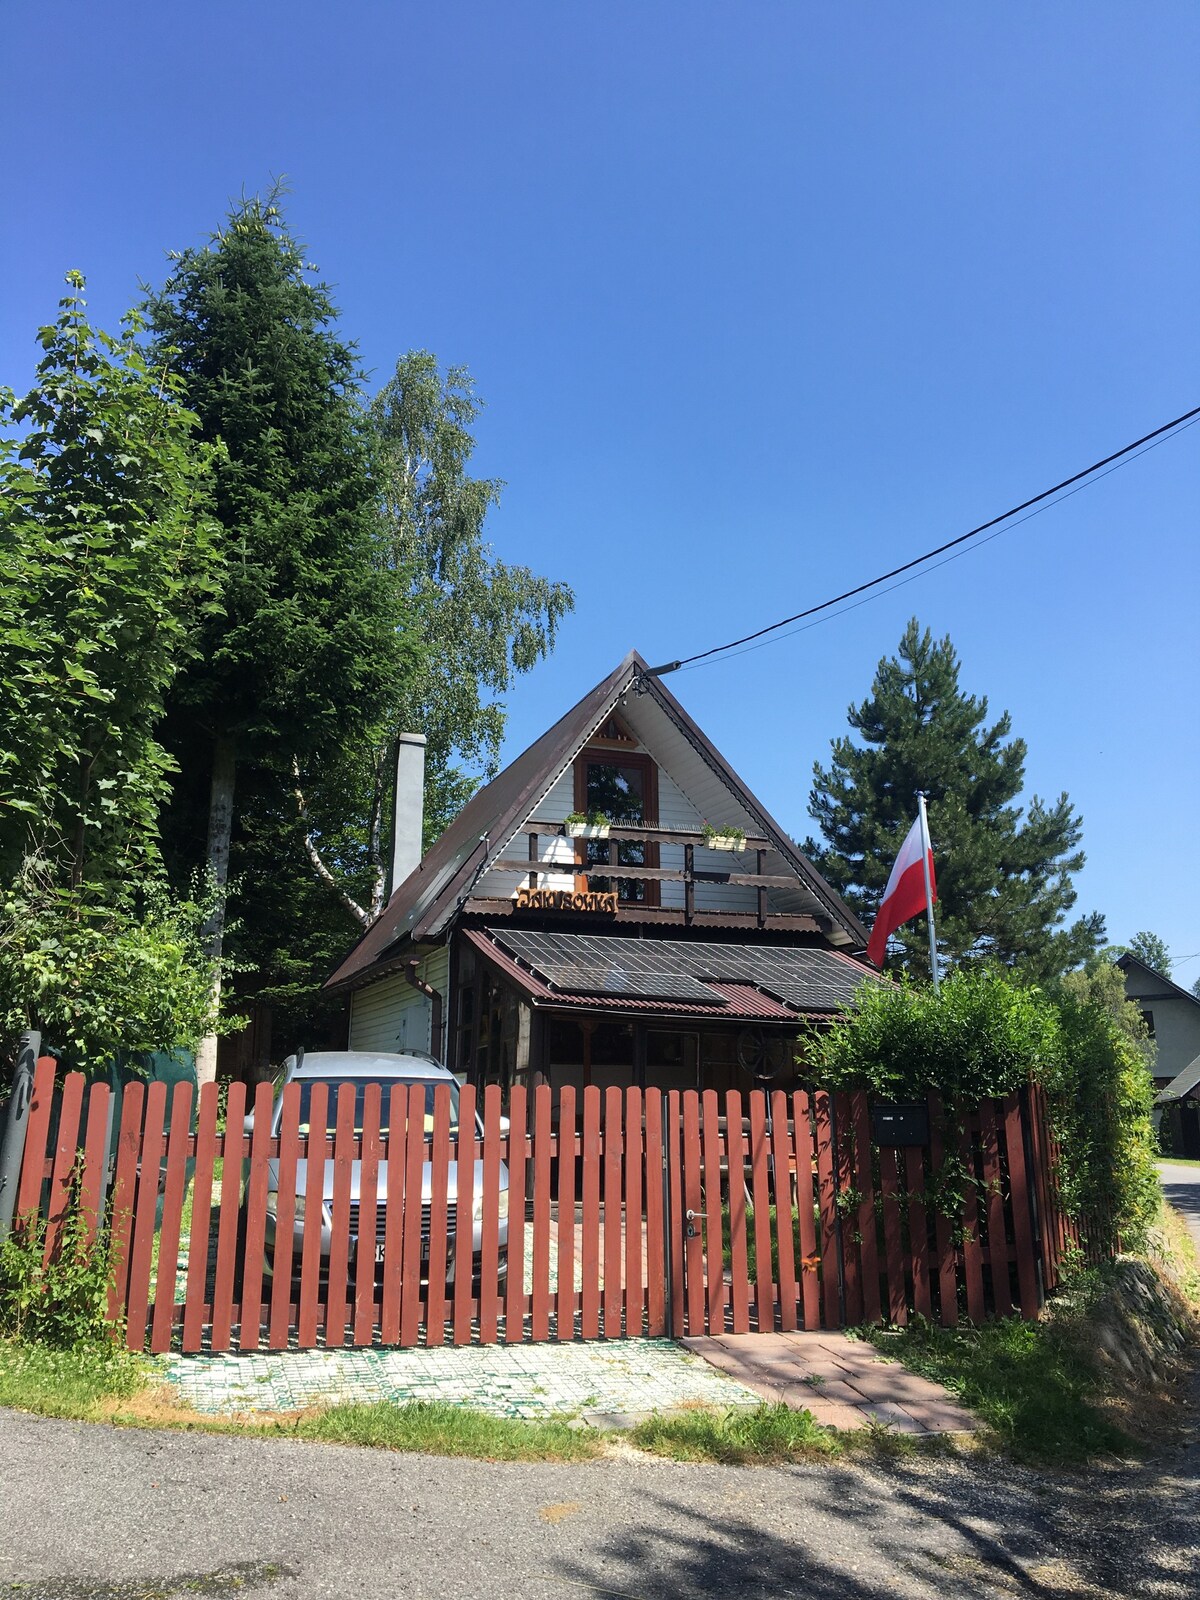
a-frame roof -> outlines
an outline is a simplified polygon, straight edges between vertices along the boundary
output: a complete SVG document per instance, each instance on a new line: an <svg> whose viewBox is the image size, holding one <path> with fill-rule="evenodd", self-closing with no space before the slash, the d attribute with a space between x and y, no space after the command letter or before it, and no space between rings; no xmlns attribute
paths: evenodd
<svg viewBox="0 0 1200 1600"><path fill-rule="evenodd" d="M1137 968L1150 977L1165 986L1165 993L1157 998L1180 998L1200 1008L1200 998L1183 988L1157 969L1153 968L1131 952L1123 952L1114 963L1122 972L1128 974L1131 968ZM1148 999L1152 996L1142 995L1137 999Z"/></svg>
<svg viewBox="0 0 1200 1600"><path fill-rule="evenodd" d="M862 949L868 937L860 922L760 803L635 650L613 671L470 800L410 875L394 891L381 917L363 936L325 986L341 988L380 963L389 962L394 947L407 937L418 943L439 938L466 901L482 876L628 691L651 696L719 780L758 825L823 914L832 920L848 944Z"/></svg>

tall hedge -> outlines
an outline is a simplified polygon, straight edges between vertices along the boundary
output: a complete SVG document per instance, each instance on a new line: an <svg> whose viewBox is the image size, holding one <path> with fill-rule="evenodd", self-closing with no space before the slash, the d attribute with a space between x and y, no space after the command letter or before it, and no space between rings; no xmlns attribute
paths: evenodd
<svg viewBox="0 0 1200 1600"><path fill-rule="evenodd" d="M1099 1245L1139 1247L1157 1211L1159 1197L1150 1114L1153 1094L1147 1056L1134 1026L1088 981L1047 991L1026 986L999 970L966 968L949 973L937 995L929 985L906 980L896 985L864 984L847 1015L828 1032L812 1035L805 1048L804 1071L827 1088L865 1087L888 1100L919 1099L936 1090L955 1125L983 1099L1006 1097L1033 1081L1045 1087L1053 1128L1062 1150L1061 1190L1063 1205ZM974 1180L966 1170L946 1172L940 1192L946 1205L957 1209L962 1184Z"/></svg>

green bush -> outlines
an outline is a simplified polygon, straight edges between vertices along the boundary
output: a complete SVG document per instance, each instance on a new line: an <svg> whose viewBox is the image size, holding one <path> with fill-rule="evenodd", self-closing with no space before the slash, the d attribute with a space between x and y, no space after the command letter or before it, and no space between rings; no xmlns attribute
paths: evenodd
<svg viewBox="0 0 1200 1600"><path fill-rule="evenodd" d="M119 1340L120 1328L108 1320L108 1295L112 1272L107 1230L102 1227L96 1239L89 1238L86 1218L79 1205L77 1193L72 1191L62 1226L48 1260L45 1256L47 1225L35 1214L21 1218L0 1247L0 1336L59 1350L111 1349Z"/></svg>
<svg viewBox="0 0 1200 1600"><path fill-rule="evenodd" d="M967 966L949 973L938 991L907 978L895 985L863 984L855 998L855 1009L827 1033L814 1033L807 1042L802 1070L813 1081L831 1089L864 1087L889 1100L922 1100L931 1090L941 1095L947 1114L947 1155L931 1189L931 1202L952 1216L960 1210L965 1186L976 1180L957 1157L955 1132L963 1116L985 1099L1004 1098L1033 1081L1045 1086L1053 1129L1062 1151L1060 1182L1063 1203L1070 1216L1086 1224L1093 1242L1109 1247L1119 1238L1126 1247L1139 1247L1156 1212L1157 1191L1151 1118L1152 1088L1146 1057L1128 1006L1103 973L1071 975L1053 994L1024 984L1000 969Z"/></svg>

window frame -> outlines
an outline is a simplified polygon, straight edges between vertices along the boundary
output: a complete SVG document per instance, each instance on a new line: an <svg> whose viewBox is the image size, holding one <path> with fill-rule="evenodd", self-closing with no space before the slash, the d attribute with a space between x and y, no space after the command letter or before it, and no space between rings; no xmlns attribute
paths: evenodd
<svg viewBox="0 0 1200 1600"><path fill-rule="evenodd" d="M587 813L587 769L590 764L637 768L643 772L644 825L657 827L659 800L658 765L648 753L628 750L615 743L587 745L577 756L574 767L574 806L576 811ZM644 897L636 900L619 897L618 904L623 907L660 907L660 883L656 880L643 880ZM575 840L576 850L576 889L582 891L587 884L587 840ZM660 864L658 841L645 841L645 867L656 871ZM606 875L619 884L619 869L610 866ZM597 864L590 871L599 876Z"/></svg>

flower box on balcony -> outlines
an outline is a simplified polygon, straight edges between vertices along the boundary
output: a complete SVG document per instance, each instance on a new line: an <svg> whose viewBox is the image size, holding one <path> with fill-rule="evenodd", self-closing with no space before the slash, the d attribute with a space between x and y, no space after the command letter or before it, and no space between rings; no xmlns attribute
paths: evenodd
<svg viewBox="0 0 1200 1600"><path fill-rule="evenodd" d="M565 824L568 836L572 838L602 839L610 837L611 823L605 818L587 818L577 815L567 817Z"/></svg>
<svg viewBox="0 0 1200 1600"><path fill-rule="evenodd" d="M746 840L744 831L738 828L728 829L723 831L705 824L703 830L705 848L738 854L744 852L746 847Z"/></svg>

